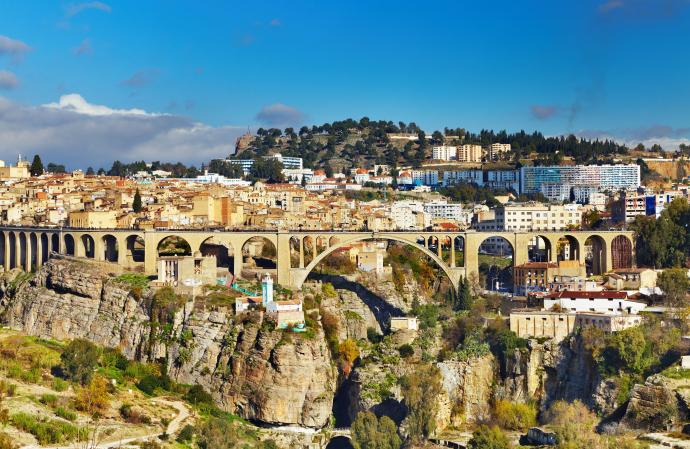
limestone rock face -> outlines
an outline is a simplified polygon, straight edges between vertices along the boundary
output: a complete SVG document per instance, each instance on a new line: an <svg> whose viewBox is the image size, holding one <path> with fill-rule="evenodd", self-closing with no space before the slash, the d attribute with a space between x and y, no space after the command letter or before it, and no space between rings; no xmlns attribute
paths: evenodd
<svg viewBox="0 0 690 449"><path fill-rule="evenodd" d="M24 283L14 291L0 281L0 313L2 323L32 335L63 340L84 338L102 346L117 347L129 358L145 361L167 357L170 376L179 382L191 384L198 383L211 393L220 407L248 419L274 424L298 425L318 428L326 425L331 413L337 375L321 329L317 329L314 336L287 334L274 329L258 317L237 322L231 309L207 310L190 301L174 314L171 335L159 339L152 330L146 297L152 292L143 292L143 300L125 284L115 281L94 265L79 261L56 258L48 261L32 280Z"/></svg>
<svg viewBox="0 0 690 449"><path fill-rule="evenodd" d="M338 317L338 321L340 324L338 331L338 337L340 341L350 338L356 340L367 338L367 328L374 328L377 332L381 332L380 326L371 310L359 297L356 293L346 290L337 290L338 296L333 298L323 298L321 306L328 312Z"/></svg>
<svg viewBox="0 0 690 449"><path fill-rule="evenodd" d="M442 377L443 394L440 399L440 404L437 419L437 427L444 428L450 425L458 425L462 422L453 422L453 418L468 422L482 422L490 417L490 401L493 394L493 386L496 367L494 358L491 354L485 356L464 361L445 361L438 364Z"/></svg>
<svg viewBox="0 0 690 449"><path fill-rule="evenodd" d="M652 376L643 384L636 384L633 388L630 399L623 418L622 422L630 428L647 429L654 431L670 430L676 422L678 418L678 400L673 390L663 380L660 376Z"/></svg>

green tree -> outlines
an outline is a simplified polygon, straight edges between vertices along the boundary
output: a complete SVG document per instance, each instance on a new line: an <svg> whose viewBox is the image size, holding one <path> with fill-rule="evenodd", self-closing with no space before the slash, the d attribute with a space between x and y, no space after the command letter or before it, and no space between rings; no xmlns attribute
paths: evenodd
<svg viewBox="0 0 690 449"><path fill-rule="evenodd" d="M402 393L404 398L404 402L408 410L408 431L411 438L417 441L428 438L436 430L436 417L438 406L438 398L441 392L441 376L438 367L431 365L421 365L413 372L403 378L402 385Z"/></svg>
<svg viewBox="0 0 690 449"><path fill-rule="evenodd" d="M687 269L675 268L673 269L667 269L658 275L657 286L664 292L664 299L667 305L671 307L683 308L688 306L687 299L687 294L690 287L690 280L687 275Z"/></svg>
<svg viewBox="0 0 690 449"><path fill-rule="evenodd" d="M365 411L358 414L351 427L352 444L355 449L399 449L402 443L397 431L396 424L385 415L378 419L375 414Z"/></svg>
<svg viewBox="0 0 690 449"><path fill-rule="evenodd" d="M132 206L133 210L135 213L139 213L142 209L142 200L139 189L137 189L134 196Z"/></svg>
<svg viewBox="0 0 690 449"><path fill-rule="evenodd" d="M43 164L39 155L35 155L33 159L32 163L30 167L30 172L31 176L39 176L43 174L44 173L44 169Z"/></svg>
<svg viewBox="0 0 690 449"><path fill-rule="evenodd" d="M462 278L459 289L458 306L458 310L470 310L472 307L474 301L471 290L469 280Z"/></svg>
<svg viewBox="0 0 690 449"><path fill-rule="evenodd" d="M486 425L480 425L473 433L471 438L468 442L467 449L511 449L513 446L508 438L498 426L490 427Z"/></svg>
<svg viewBox="0 0 690 449"><path fill-rule="evenodd" d="M91 176L95 175L95 173L93 167L89 166L87 169L86 174L87 176Z"/></svg>
<svg viewBox="0 0 690 449"><path fill-rule="evenodd" d="M284 176L282 172L283 168L283 164L275 158L258 158L253 164L250 171L250 175L255 179L263 179L270 183L279 183L284 182Z"/></svg>
<svg viewBox="0 0 690 449"><path fill-rule="evenodd" d="M88 384L98 363L101 353L100 349L88 340L80 339L74 339L65 348L61 355L61 368L65 376L70 379L83 385Z"/></svg>

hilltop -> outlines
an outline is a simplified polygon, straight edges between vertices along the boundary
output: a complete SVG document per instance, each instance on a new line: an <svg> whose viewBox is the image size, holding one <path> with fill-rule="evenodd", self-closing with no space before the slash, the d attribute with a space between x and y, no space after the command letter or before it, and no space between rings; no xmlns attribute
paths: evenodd
<svg viewBox="0 0 690 449"><path fill-rule="evenodd" d="M428 135L413 122L374 121L364 117L358 121L350 119L295 129L259 128L256 135L246 134L238 139L235 153L229 157L245 159L279 153L284 156L303 157L305 167L339 170L356 167L371 167L375 164L386 164L394 168L405 166L419 167L431 157L432 146L439 145L477 144L485 146L495 143L506 143L511 145L511 152L504 156L505 162L516 164L525 159L530 159L536 164L557 164L568 158L577 163L595 163L608 162L616 157L629 154L629 148L610 140L603 141L582 139L573 135L554 137L547 137L537 131L530 134L524 131L509 133L505 131L482 130L478 133L473 133L461 128L446 128L442 131L435 131Z"/></svg>

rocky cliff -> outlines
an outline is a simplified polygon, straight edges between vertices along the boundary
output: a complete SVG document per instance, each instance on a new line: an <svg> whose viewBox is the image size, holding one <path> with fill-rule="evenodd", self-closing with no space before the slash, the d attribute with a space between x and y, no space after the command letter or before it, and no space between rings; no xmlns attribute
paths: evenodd
<svg viewBox="0 0 690 449"><path fill-rule="evenodd" d="M23 275L16 272L7 274L0 282L0 315L3 324L37 336L59 339L85 338L99 345L119 348L126 357L140 360L167 359L170 377L182 383L199 384L212 393L219 406L245 418L272 424L292 424L320 428L327 424L331 412L337 374L320 327L307 336L287 334L257 317L238 320L233 316L232 307L208 306L190 300L174 312L166 326L165 336L151 324L151 291L140 292L102 272L97 266L70 258L56 258L50 260L33 278L20 284Z"/></svg>

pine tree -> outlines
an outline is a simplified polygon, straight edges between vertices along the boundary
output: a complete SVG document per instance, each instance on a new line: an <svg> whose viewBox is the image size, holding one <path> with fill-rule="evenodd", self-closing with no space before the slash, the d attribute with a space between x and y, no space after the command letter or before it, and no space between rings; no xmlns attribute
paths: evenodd
<svg viewBox="0 0 690 449"><path fill-rule="evenodd" d="M91 176L95 175L95 173L93 167L89 166L87 169L86 174L87 176Z"/></svg>
<svg viewBox="0 0 690 449"><path fill-rule="evenodd" d="M44 168L41 159L39 155L35 155L33 159L32 163L30 167L30 172L31 176L39 176L43 174L44 170Z"/></svg>
<svg viewBox="0 0 690 449"><path fill-rule="evenodd" d="M142 208L142 201L140 193L138 189L137 189L135 193L132 205L133 211L136 213L140 212Z"/></svg>
<svg viewBox="0 0 690 449"><path fill-rule="evenodd" d="M461 310L470 310L473 304L473 299L470 287L470 282L466 279L464 277L461 281L459 288L459 298L458 305Z"/></svg>

